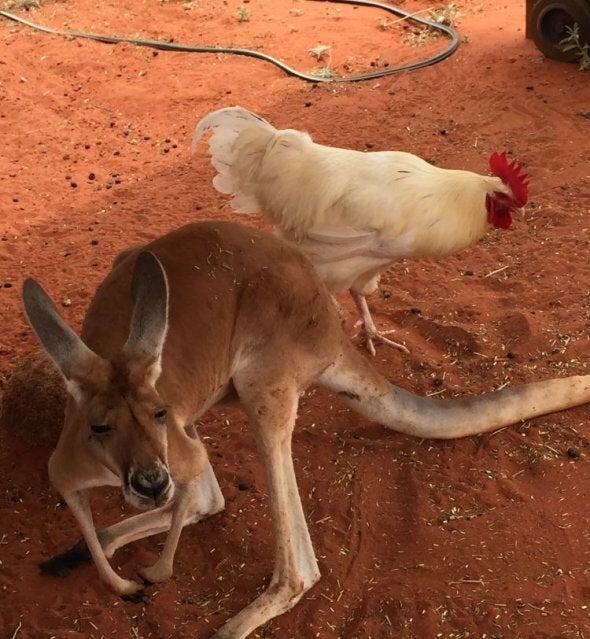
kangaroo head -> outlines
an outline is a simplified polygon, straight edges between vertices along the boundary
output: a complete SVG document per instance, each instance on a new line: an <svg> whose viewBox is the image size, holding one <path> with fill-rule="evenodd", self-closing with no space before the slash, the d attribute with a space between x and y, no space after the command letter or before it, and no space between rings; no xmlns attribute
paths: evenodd
<svg viewBox="0 0 590 639"><path fill-rule="evenodd" d="M137 507L149 508L166 504L174 495L174 483L171 477L167 457L167 431L168 411L158 394L156 384L161 372L161 360L168 324L168 285L162 265L153 253L143 252L137 258L133 278L132 292L134 304L129 334L120 353L109 361L93 352L63 320L48 296L37 282L28 278L23 285L23 300L27 316L42 345L61 371L71 398L66 415L67 426L75 429L79 443L99 464L116 477L121 484L126 501Z"/></svg>

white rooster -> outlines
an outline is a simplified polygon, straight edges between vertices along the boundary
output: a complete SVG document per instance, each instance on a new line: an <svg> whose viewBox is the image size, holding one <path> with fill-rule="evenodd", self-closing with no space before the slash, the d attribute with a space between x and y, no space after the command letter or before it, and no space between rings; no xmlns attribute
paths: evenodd
<svg viewBox="0 0 590 639"><path fill-rule="evenodd" d="M381 274L398 259L416 257L441 257L456 253L480 240L491 227L507 229L512 221L512 212L524 206L528 195L527 177L515 161L509 162L504 154L491 154L490 167L495 176L486 176L468 171L439 168L412 154L398 151L362 152L315 144L307 133L289 129L279 130L255 114L237 106L212 111L198 123L192 141L192 153L205 132L212 130L209 146L212 164L218 172L212 183L219 192L234 195L230 205L238 213L262 213L284 238L295 242L314 264L322 279L332 292L349 290L360 313L370 353L375 354L374 339L407 351L405 347L390 340L377 330L370 314L365 297L376 290Z"/></svg>

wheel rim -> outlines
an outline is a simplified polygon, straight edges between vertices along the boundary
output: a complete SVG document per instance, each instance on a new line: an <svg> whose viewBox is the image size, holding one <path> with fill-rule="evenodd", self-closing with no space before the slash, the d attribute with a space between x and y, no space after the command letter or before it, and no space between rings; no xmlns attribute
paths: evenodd
<svg viewBox="0 0 590 639"><path fill-rule="evenodd" d="M548 8L539 18L539 24L538 22L539 31L543 40L557 46L562 40L568 36L567 27L573 28L575 21L572 15L562 8Z"/></svg>

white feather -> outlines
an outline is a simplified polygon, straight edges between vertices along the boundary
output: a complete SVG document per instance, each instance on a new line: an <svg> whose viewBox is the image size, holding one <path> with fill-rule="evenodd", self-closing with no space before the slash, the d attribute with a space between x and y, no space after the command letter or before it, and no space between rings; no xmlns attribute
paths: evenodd
<svg viewBox="0 0 590 639"><path fill-rule="evenodd" d="M229 107L212 112L206 116L198 123L194 133L191 145L191 152L194 153L198 142L207 131L212 130L212 135L209 141L209 149L212 164L218 172L213 181L214 187L220 192L226 194L235 194L230 204L237 213L256 213L261 211L261 206L256 196L244 181L243 176L236 164L236 160L240 147L240 140L245 131L251 129L264 132L266 137L274 135L276 129L262 118L240 107Z"/></svg>

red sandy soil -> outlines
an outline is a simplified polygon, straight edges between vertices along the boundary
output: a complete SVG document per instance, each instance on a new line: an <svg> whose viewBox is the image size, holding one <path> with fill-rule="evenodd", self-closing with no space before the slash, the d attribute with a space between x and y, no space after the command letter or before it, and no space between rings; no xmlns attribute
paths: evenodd
<svg viewBox="0 0 590 639"><path fill-rule="evenodd" d="M531 179L531 204L508 232L493 232L477 246L444 261L409 261L392 268L370 302L379 327L397 329L395 337L409 345L411 356L380 346L374 364L393 382L420 393L446 397L562 375L588 372L590 195L590 78L572 65L546 61L524 36L524 2L459 1L462 45L450 59L422 70L358 84L313 85L288 76L268 63L238 56L155 52L125 44L117 46L45 35L0 18L0 203L0 371L3 387L18 359L38 346L21 312L20 287L24 276L36 276L58 302L65 317L78 328L91 295L119 250L193 220L237 218L211 184L213 173L203 144L192 159L188 149L195 122L209 110L237 103L261 114L278 126L307 129L318 142L364 150L404 149L448 167L485 171L492 150L507 150L525 164ZM261 628L254 637L295 638L497 639L590 637L589 513L590 477L589 409L583 407L483 436L448 442L418 441L366 423L327 393L314 389L303 400L293 446L301 492L323 577L293 610ZM206 637L261 592L272 571L272 543L264 483L247 422L239 411L212 411L200 425L227 500L226 511L183 532L173 579L150 589L149 604L128 604L107 591L89 564L65 578L40 576L38 562L77 541L79 533L71 515L47 481L46 464L58 424L39 424L54 433L40 441L17 430L0 432L0 639ZM333 69L359 72L418 58L442 47L442 39L411 47L406 23L379 28L380 11L319 2L250 0L250 22L237 22L238 0L199 0L188 2L66 0L21 13L30 19L56 27L196 43L243 46L267 51L308 72L316 64L307 51L319 43L331 45ZM137 565L154 562L164 538L159 535L118 552L113 562L123 575L132 576ZM93 506L100 526L128 512L118 491L95 491ZM425 9L430 2L405 3L407 9ZM255 218L241 216L239 222L260 225Z"/></svg>

